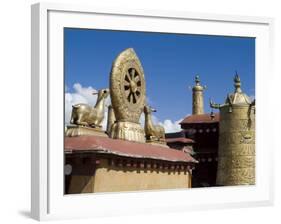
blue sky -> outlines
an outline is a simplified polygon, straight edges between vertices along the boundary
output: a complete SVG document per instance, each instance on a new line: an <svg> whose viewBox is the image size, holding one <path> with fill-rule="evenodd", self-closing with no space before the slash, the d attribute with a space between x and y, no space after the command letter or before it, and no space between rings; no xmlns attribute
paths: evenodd
<svg viewBox="0 0 281 224"><path fill-rule="evenodd" d="M65 84L67 87L67 92L72 93L76 91L73 87L74 83L79 83L83 87L92 87L96 89L104 88L109 86L109 78L112 62L119 53L125 49L131 47L135 50L141 62L144 69L147 89L147 96L151 105L157 109L156 115L159 120L170 119L173 121L179 120L192 112L192 93L188 86L193 86L195 74L199 74L202 84L207 86L205 93L205 112L211 112L208 103L210 96L216 103L222 103L228 93L233 91L233 78L237 69L242 82L242 90L250 96L255 96L255 38L249 38L200 35L165 34L161 33L135 32L78 29L66 28L64 33L65 43Z"/></svg>

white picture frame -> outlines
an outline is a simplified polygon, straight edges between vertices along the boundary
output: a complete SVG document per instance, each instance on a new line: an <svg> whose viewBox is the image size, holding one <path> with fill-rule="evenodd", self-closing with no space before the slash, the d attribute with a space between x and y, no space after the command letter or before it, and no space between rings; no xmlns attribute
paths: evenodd
<svg viewBox="0 0 281 224"><path fill-rule="evenodd" d="M242 207L266 205L271 205L273 201L273 149L268 130L270 119L267 99L270 95L270 77L272 73L273 25L273 19L269 18L207 14L184 12L155 11L116 9L103 9L90 6L39 3L32 6L32 137L31 202L31 211L32 217L38 220L109 216L142 213L177 211L184 211L194 209ZM248 186L178 190L167 190L155 191L73 195L63 195L63 132L64 128L63 109L63 27L98 28L116 30L127 30L161 32L256 37L256 96L257 100L256 129L256 186Z"/></svg>

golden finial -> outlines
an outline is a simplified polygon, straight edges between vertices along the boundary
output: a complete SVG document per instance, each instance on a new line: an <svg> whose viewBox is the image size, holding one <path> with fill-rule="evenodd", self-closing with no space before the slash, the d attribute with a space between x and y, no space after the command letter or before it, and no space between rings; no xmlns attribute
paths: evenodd
<svg viewBox="0 0 281 224"><path fill-rule="evenodd" d="M202 91L208 87L206 85L204 86L201 85L199 76L198 73L195 77L195 87L194 85L193 90L197 90Z"/></svg>
<svg viewBox="0 0 281 224"><path fill-rule="evenodd" d="M237 70L234 78L234 82L235 92L242 92L241 87L241 81L239 76L237 72Z"/></svg>
<svg viewBox="0 0 281 224"><path fill-rule="evenodd" d="M195 81L196 85L200 85L200 81L198 73L195 77Z"/></svg>

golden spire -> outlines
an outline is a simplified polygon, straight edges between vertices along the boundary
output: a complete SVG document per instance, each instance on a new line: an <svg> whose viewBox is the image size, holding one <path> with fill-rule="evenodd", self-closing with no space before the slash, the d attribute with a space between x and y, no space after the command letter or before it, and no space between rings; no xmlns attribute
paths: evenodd
<svg viewBox="0 0 281 224"><path fill-rule="evenodd" d="M241 87L241 83L240 78L237 72L237 70L234 78L234 81L235 93L241 93L242 92Z"/></svg>
<svg viewBox="0 0 281 224"><path fill-rule="evenodd" d="M198 90L200 91L204 90L204 88L202 85L201 87L199 75L196 75L195 78L195 86L193 87L193 91L196 90L194 91Z"/></svg>
<svg viewBox="0 0 281 224"><path fill-rule="evenodd" d="M252 103L247 95L248 94L243 93L241 89L241 81L239 76L236 70L236 73L234 77L234 86L235 88L234 93L230 94L229 93L225 102L227 104L233 105L234 104L244 104L248 105Z"/></svg>
<svg viewBox="0 0 281 224"><path fill-rule="evenodd" d="M235 105L250 105L251 103L251 101L247 94L243 93L241 89L241 80L236 70L236 73L233 80L234 80L234 85L235 89L233 93L229 94L228 93L224 104L217 104L210 100L210 107L213 108L218 109L222 107L229 107L229 112L233 111L232 110L232 106Z"/></svg>
<svg viewBox="0 0 281 224"><path fill-rule="evenodd" d="M195 78L195 85L192 89L193 94L192 105L192 114L204 114L204 105L203 90L206 89L206 86L202 86L200 83L199 75L196 75Z"/></svg>

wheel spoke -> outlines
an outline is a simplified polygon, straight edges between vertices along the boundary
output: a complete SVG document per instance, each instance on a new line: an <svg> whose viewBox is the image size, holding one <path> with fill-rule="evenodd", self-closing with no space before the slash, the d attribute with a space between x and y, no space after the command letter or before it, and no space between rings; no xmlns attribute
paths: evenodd
<svg viewBox="0 0 281 224"><path fill-rule="evenodd" d="M136 75L134 78L134 80L136 83L140 81L140 79L139 75Z"/></svg>
<svg viewBox="0 0 281 224"><path fill-rule="evenodd" d="M129 76L130 80L133 80L132 74L130 70L129 72Z"/></svg>
<svg viewBox="0 0 281 224"><path fill-rule="evenodd" d="M126 77L125 78L125 85L129 85L130 83L129 79Z"/></svg>
<svg viewBox="0 0 281 224"><path fill-rule="evenodd" d="M136 70L132 68L130 72L131 76L131 80L134 80L136 72L134 71Z"/></svg>
<svg viewBox="0 0 281 224"><path fill-rule="evenodd" d="M130 103L131 101L131 97L132 93L130 91L129 94L127 98Z"/></svg>
<svg viewBox="0 0 281 224"><path fill-rule="evenodd" d="M125 78L126 81L129 82L131 81L131 77L129 73L126 73Z"/></svg>
<svg viewBox="0 0 281 224"><path fill-rule="evenodd" d="M133 98L133 103L136 103L136 98L135 93L132 94Z"/></svg>

